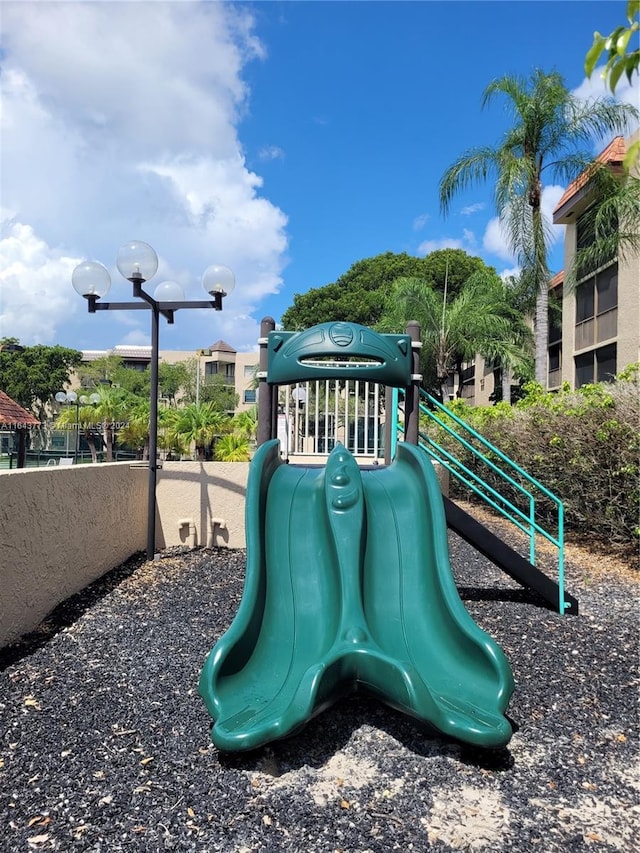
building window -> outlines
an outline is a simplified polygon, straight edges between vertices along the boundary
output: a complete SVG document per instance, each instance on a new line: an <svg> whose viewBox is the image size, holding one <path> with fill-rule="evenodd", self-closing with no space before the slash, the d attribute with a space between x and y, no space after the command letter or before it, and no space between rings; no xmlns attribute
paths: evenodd
<svg viewBox="0 0 640 853"><path fill-rule="evenodd" d="M548 352L548 388L558 388L561 384L562 352L562 348L561 344L555 344L550 346Z"/></svg>
<svg viewBox="0 0 640 853"><path fill-rule="evenodd" d="M548 320L548 343L551 344L561 341L562 337L562 305L563 291L562 287L557 287L549 297Z"/></svg>
<svg viewBox="0 0 640 853"><path fill-rule="evenodd" d="M576 248L578 252L593 245L595 241L595 218L597 211L597 205L593 205L579 217L576 224ZM578 277L582 278L594 272L595 265L593 260L588 263L582 263L578 272ZM617 232L618 225L617 221L612 223L613 233ZM613 255L606 260L613 261L616 255ZM604 234L601 236L608 236Z"/></svg>
<svg viewBox="0 0 640 853"><path fill-rule="evenodd" d="M575 357L575 382L576 388L595 382L613 382L617 371L617 347L614 343Z"/></svg>
<svg viewBox="0 0 640 853"><path fill-rule="evenodd" d="M210 376L219 374L223 376L227 382L234 382L235 378L235 364L226 362L205 362L205 375Z"/></svg>
<svg viewBox="0 0 640 853"><path fill-rule="evenodd" d="M599 382L614 382L617 371L617 349L616 344L611 344L600 348L595 352L596 358L596 380Z"/></svg>
<svg viewBox="0 0 640 853"><path fill-rule="evenodd" d="M617 307L618 291L618 270L617 263L600 272L596 277L597 314L601 314L607 311Z"/></svg>
<svg viewBox="0 0 640 853"><path fill-rule="evenodd" d="M593 383L594 375L594 357L593 352L575 357L575 383L577 389L584 385Z"/></svg>
<svg viewBox="0 0 640 853"><path fill-rule="evenodd" d="M243 394L243 402L246 404L252 404L256 403L256 389L246 389Z"/></svg>
<svg viewBox="0 0 640 853"><path fill-rule="evenodd" d="M580 350L598 344L616 337L617 333L618 271L618 264L613 264L606 268L579 285L576 291L576 312L575 349Z"/></svg>
<svg viewBox="0 0 640 853"><path fill-rule="evenodd" d="M244 378L252 378L256 372L258 368L257 364L244 365Z"/></svg>
<svg viewBox="0 0 640 853"><path fill-rule="evenodd" d="M593 277L580 285L577 290L576 295L576 322L582 322L594 317L595 301L595 294L594 290L595 280Z"/></svg>

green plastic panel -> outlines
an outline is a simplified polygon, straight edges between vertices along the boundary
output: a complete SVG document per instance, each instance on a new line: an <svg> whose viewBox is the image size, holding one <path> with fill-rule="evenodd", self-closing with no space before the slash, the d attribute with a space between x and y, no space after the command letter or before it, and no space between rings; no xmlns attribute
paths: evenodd
<svg viewBox="0 0 640 853"><path fill-rule="evenodd" d="M380 334L357 324L341 322L331 322L317 325L303 332L270 332L268 340L268 358L267 381L272 384L280 384L319 379L357 379L398 387L408 387L411 382L411 340L409 335ZM360 366L347 361L339 366L333 366L326 363L312 365L309 361L329 359L360 359L368 363Z"/></svg>
<svg viewBox="0 0 640 853"><path fill-rule="evenodd" d="M333 450L324 469L282 464L277 439L261 445L251 462L246 501L247 564L244 594L232 624L210 653L201 673L199 690L214 720L213 743L224 751L249 750L294 733L316 714L349 691L362 689L451 737L482 747L504 747L513 732L504 713L515 685L509 664L498 644L474 623L459 597L450 567L443 503L436 474L422 450L401 442L393 463L385 468L362 470L342 444Z"/></svg>

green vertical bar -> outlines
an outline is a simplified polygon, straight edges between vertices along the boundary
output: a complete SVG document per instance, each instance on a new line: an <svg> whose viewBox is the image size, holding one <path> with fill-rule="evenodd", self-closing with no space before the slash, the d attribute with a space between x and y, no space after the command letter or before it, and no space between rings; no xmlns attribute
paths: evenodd
<svg viewBox="0 0 640 853"><path fill-rule="evenodd" d="M565 611L570 605L565 603L564 588L564 507L562 502L558 503L558 575L559 597L559 611L561 615L565 615Z"/></svg>
<svg viewBox="0 0 640 853"><path fill-rule="evenodd" d="M394 387L392 390L392 423L390 447L391 453L390 457L392 461L395 456L397 445L398 419L398 413L399 395L398 388Z"/></svg>
<svg viewBox="0 0 640 853"><path fill-rule="evenodd" d="M531 565L535 566L536 555L535 538L535 498L530 494L530 552L529 561Z"/></svg>

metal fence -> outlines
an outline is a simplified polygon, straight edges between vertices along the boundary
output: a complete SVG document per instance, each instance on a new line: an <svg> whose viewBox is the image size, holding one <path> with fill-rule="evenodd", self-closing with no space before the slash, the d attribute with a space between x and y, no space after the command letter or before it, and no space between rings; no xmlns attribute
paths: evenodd
<svg viewBox="0 0 640 853"><path fill-rule="evenodd" d="M277 434L281 444L281 454L287 459L299 456L325 457L339 441L356 456L377 459L384 456L384 441L385 401L384 387L369 381L320 379L279 387L277 425Z"/></svg>

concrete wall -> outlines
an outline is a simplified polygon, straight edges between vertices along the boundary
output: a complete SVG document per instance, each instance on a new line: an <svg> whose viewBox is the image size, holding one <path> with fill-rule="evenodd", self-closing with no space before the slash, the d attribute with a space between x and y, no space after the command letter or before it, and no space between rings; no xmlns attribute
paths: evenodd
<svg viewBox="0 0 640 853"><path fill-rule="evenodd" d="M134 470L127 462L62 468L42 468L3 472L0 476L0 648L33 628L58 604L83 588L146 546L146 470Z"/></svg>
<svg viewBox="0 0 640 853"><path fill-rule="evenodd" d="M162 548L179 545L201 546L205 547L222 546L233 548L245 548L244 509L249 463L197 462L165 462L157 475L156 499L157 503L156 532L156 546Z"/></svg>

